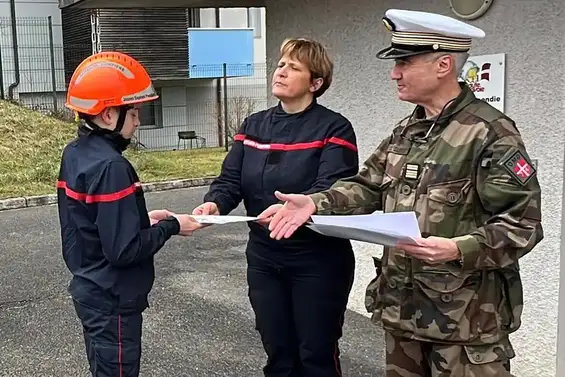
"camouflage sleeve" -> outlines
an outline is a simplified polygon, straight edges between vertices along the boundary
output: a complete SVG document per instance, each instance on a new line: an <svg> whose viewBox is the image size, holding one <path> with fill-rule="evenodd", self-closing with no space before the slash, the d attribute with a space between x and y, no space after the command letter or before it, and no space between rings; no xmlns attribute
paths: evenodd
<svg viewBox="0 0 565 377"><path fill-rule="evenodd" d="M488 216L483 219L483 225L470 234L454 238L462 255L463 269L502 268L512 264L533 249L544 237L541 221L541 192L536 170L532 164L520 136L516 134L499 137L486 148L478 164L477 171L476 189L482 205Z"/></svg>
<svg viewBox="0 0 565 377"><path fill-rule="evenodd" d="M336 181L329 189L309 195L313 200L317 209L317 214L326 215L332 214L339 215L364 214L373 212L382 209L382 193L383 179L386 161L386 153L391 137L386 138L364 163L358 174L354 176Z"/></svg>

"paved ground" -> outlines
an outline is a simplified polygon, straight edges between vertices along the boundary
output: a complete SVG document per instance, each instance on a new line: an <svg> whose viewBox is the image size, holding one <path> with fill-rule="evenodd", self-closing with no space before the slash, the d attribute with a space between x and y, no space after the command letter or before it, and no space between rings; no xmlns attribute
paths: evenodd
<svg viewBox="0 0 565 377"><path fill-rule="evenodd" d="M211 376L260 377L264 358L258 336L254 329L253 314L248 303L245 279L245 261L243 251L247 236L246 225L222 226L220 233L209 227L190 239L176 238L167 244L157 257L157 279L151 298L151 307L146 313L144 327L144 353L142 376L168 376L207 377ZM69 276L63 265L60 253L57 212L54 206L0 212L0 348L0 376L13 377L67 377L88 376L79 324L72 311L66 289ZM344 377L382 376L382 337L379 330L360 314L348 310L341 347ZM188 189L147 194L149 209L166 208L176 211L190 211L200 200L205 189Z"/></svg>

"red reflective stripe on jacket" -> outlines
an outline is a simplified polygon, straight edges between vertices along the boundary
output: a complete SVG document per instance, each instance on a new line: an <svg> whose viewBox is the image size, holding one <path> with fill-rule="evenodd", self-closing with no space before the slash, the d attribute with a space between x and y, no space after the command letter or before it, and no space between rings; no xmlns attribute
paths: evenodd
<svg viewBox="0 0 565 377"><path fill-rule="evenodd" d="M89 204L94 203L110 202L119 200L124 198L134 193L141 184L137 182L130 186L124 189L117 192L104 194L98 194L92 195L75 191L66 186L68 185L63 181L57 181L57 188L64 189L67 196L75 200L85 202Z"/></svg>
<svg viewBox="0 0 565 377"><path fill-rule="evenodd" d="M245 145L256 149L263 150L288 151L292 151L309 149L316 148L321 148L330 143L346 147L354 151L357 151L357 147L353 144L343 139L335 137L328 138L322 141L317 141L300 143L288 144L275 143L269 144L260 143L246 138L246 136L238 133L234 138L235 141L241 141Z"/></svg>

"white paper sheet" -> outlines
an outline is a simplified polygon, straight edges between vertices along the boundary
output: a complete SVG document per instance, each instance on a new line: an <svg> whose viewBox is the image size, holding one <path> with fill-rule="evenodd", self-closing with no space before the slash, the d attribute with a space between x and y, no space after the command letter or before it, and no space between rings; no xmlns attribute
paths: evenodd
<svg viewBox="0 0 565 377"><path fill-rule="evenodd" d="M228 215L224 216L216 215L190 215L201 224L225 224L241 222L255 221L258 220L258 217L238 216L234 216Z"/></svg>
<svg viewBox="0 0 565 377"><path fill-rule="evenodd" d="M312 216L312 221L307 224L309 228L319 233L324 235L372 243L387 246L393 246L400 240L415 243L413 239L421 237L421 235L416 216L414 212L402 212L388 213L377 212L367 215L337 216L332 216L316 215Z"/></svg>

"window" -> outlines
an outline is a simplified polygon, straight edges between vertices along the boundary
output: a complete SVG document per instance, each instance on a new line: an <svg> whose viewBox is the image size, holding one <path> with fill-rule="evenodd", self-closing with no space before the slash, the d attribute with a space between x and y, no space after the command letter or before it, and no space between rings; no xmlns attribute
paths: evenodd
<svg viewBox="0 0 565 377"><path fill-rule="evenodd" d="M161 99L161 91L160 87L155 89L159 97L158 99L147 103L144 103L141 107L139 112L140 122L140 129L157 128L162 128L163 126L162 104Z"/></svg>
<svg viewBox="0 0 565 377"><path fill-rule="evenodd" d="M253 8L247 8L247 18L248 22L247 23L249 28L254 28L254 38L262 38L262 8L257 8L251 7Z"/></svg>

